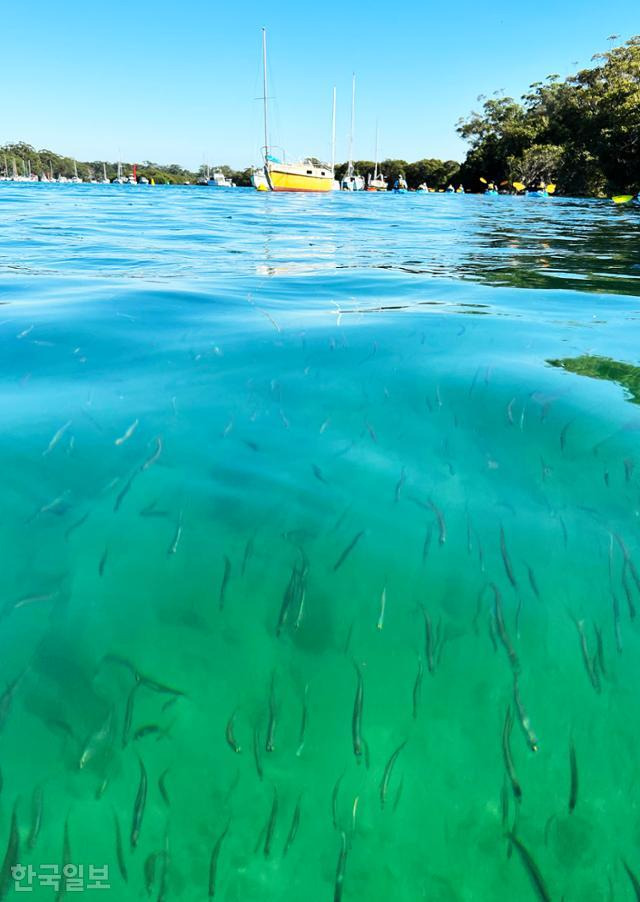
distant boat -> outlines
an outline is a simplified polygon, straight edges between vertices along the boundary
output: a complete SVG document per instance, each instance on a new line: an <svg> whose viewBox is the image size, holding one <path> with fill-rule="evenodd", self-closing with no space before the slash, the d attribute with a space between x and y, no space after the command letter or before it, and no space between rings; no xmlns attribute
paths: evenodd
<svg viewBox="0 0 640 902"><path fill-rule="evenodd" d="M279 159L273 155L269 140L268 127L267 57L266 40L266 29L262 28L263 46L263 99L264 129L263 166L252 171L252 183L255 188L264 191L323 192L332 191L334 178L332 167L310 159L289 163Z"/></svg>
<svg viewBox="0 0 640 902"><path fill-rule="evenodd" d="M359 175L355 173L353 158L353 148L355 115L355 73L352 79L352 93L351 122L349 144L349 158L346 172L341 182L341 189L349 191L360 191L365 189L365 179Z"/></svg>
<svg viewBox="0 0 640 902"><path fill-rule="evenodd" d="M222 171L216 170L208 178L206 184L211 187L228 188L236 187L232 179L225 177Z"/></svg>
<svg viewBox="0 0 640 902"><path fill-rule="evenodd" d="M137 185L137 164L133 163L133 171L131 175L126 179L126 183L133 185Z"/></svg>
<svg viewBox="0 0 640 902"><path fill-rule="evenodd" d="M388 186L387 181L382 173L383 172L378 173L378 128L376 124L376 135L375 154L374 171L373 176L369 175L367 187L367 191L386 191Z"/></svg>
<svg viewBox="0 0 640 902"><path fill-rule="evenodd" d="M107 176L106 169L106 163L103 162L103 176L101 180L98 182L101 184L110 184L110 182Z"/></svg>
<svg viewBox="0 0 640 902"><path fill-rule="evenodd" d="M82 183L83 180L78 176L77 165L75 161L74 162L74 176L69 180L73 183Z"/></svg>
<svg viewBox="0 0 640 902"><path fill-rule="evenodd" d="M126 181L122 174L122 165L120 161L118 161L117 168L117 173L116 178L112 179L112 183L117 184L125 184Z"/></svg>

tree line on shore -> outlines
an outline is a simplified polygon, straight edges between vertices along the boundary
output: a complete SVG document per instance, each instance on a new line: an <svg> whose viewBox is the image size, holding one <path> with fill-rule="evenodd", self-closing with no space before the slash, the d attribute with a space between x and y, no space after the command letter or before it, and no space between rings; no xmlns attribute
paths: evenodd
<svg viewBox="0 0 640 902"><path fill-rule="evenodd" d="M488 180L508 191L515 182L531 185L554 182L558 193L577 196L601 196L640 189L640 36L636 36L593 58L594 65L565 78L551 74L542 82L535 82L519 102L508 96L485 99L480 112L474 112L457 123L457 132L471 145L463 163L426 158L413 162L397 159L382 160L377 166L391 185L402 173L411 189L424 183L436 190L461 183L467 191L483 191ZM102 179L103 161L83 162L45 150L37 151L25 142L0 146L0 171L12 175L14 163L19 176L29 168L34 175L73 177L76 169L82 180ZM145 161L137 165L137 174L157 184L194 184L207 173L205 165L195 172L176 164L162 165ZM223 165L216 167L239 186L251 185L251 168L239 170ZM374 161L355 161L355 171L364 176L374 172ZM106 162L106 175L111 180L117 176L117 164ZM341 179L346 172L347 162L336 166L336 179ZM126 164L124 174L129 175L133 168Z"/></svg>
<svg viewBox="0 0 640 902"><path fill-rule="evenodd" d="M475 185L482 176L497 182L534 184L540 181L557 183L557 193L576 196L601 196L629 191L636 193L640 187L640 36L634 36L621 45L593 57L594 65L562 79L554 74L532 85L519 103L509 96L485 100L481 110L460 121L457 127L459 134L470 143L470 149L460 169L460 178L465 185Z"/></svg>

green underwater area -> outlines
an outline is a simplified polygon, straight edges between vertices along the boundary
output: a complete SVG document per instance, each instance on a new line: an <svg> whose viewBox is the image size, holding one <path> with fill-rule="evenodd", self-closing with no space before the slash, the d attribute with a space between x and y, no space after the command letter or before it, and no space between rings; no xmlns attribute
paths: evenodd
<svg viewBox="0 0 640 902"><path fill-rule="evenodd" d="M384 198L373 213L365 198L264 198L249 193L192 199L178 189L105 198L92 187L64 202L45 189L33 194L1 193L13 225L0 231L3 426L1 435L2 661L2 893L13 896L9 864L108 864L112 897L119 899L394 900L633 899L628 869L640 875L637 690L640 673L639 487L635 295L588 285L542 290L491 284L492 243L479 252L471 238L488 215L483 199L437 198L433 214L412 198ZM583 230L599 231L602 207L555 202L545 205L546 229ZM511 205L494 226L529 233L529 207ZM471 279L464 260L484 252L487 278ZM554 242L558 280L570 269L571 252ZM390 241L405 249L399 265L385 269ZM638 225L631 214L620 222L621 247ZM57 891L34 882L33 898L51 898Z"/></svg>

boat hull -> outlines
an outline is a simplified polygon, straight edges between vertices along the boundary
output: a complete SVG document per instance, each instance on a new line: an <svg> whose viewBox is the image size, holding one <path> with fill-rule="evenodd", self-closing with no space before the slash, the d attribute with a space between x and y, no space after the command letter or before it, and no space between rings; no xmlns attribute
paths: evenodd
<svg viewBox="0 0 640 902"><path fill-rule="evenodd" d="M333 190L334 184L333 173L329 170L310 167L312 172L304 172L304 165L294 164L284 164L280 165L272 163L263 170L254 170L252 177L252 183L257 190L267 190L277 192L328 192Z"/></svg>
<svg viewBox="0 0 640 902"><path fill-rule="evenodd" d="M332 174L325 176L320 176L289 172L271 168L269 172L268 180L272 191L301 192L327 192L332 190L333 177Z"/></svg>

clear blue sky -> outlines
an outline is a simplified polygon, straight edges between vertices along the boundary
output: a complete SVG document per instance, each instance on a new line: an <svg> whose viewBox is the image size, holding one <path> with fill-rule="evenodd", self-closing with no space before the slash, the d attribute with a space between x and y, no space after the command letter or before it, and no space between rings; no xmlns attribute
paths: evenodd
<svg viewBox="0 0 640 902"><path fill-rule="evenodd" d="M285 146L289 158L306 154L330 158L331 87L338 90L337 159L347 156L351 72L357 75L355 158L373 157L376 120L380 120L380 156L416 159L427 156L462 159L466 148L455 133L456 120L478 106L477 96L501 90L518 98L532 82L553 73L566 74L589 63L592 53L608 49L607 37L614 32L626 38L640 31L637 0L548 0L516 4L503 0L484 6L469 1L429 4L414 0L399 5L397 21L389 20L390 7L361 2L259 3L218 4L189 1L182 2L91 3L69 0L63 6L36 0L20 12L4 15L0 37L3 83L0 93L0 143L19 140L86 159L173 162L196 168L205 160L241 167L258 161L261 138L261 93L260 26L267 26L273 107L273 140Z"/></svg>

